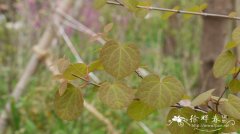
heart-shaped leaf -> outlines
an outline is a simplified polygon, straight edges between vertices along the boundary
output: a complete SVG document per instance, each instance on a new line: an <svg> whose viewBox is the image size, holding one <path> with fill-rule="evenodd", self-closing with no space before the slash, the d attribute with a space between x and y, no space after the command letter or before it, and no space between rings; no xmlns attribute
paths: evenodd
<svg viewBox="0 0 240 134"><path fill-rule="evenodd" d="M67 88L64 93L60 96L58 91L56 93L54 101L54 107L55 111L60 118L64 120L73 120L80 116L81 112L82 114L83 106L83 102L84 102L81 91L73 86L74 85L69 84L68 83Z"/></svg>
<svg viewBox="0 0 240 134"><path fill-rule="evenodd" d="M93 6L97 9L100 9L101 8L106 4L107 0L94 0Z"/></svg>
<svg viewBox="0 0 240 134"><path fill-rule="evenodd" d="M139 121L144 119L153 112L154 112L155 108L151 107L139 100L134 100L129 106L127 110L128 116L134 120Z"/></svg>
<svg viewBox="0 0 240 134"><path fill-rule="evenodd" d="M111 108L119 109L122 108L126 107L131 103L134 98L134 90L130 88L121 82L116 82L112 84L108 82L104 82L106 83L101 84L99 88L98 95L100 99L103 103Z"/></svg>
<svg viewBox="0 0 240 134"><path fill-rule="evenodd" d="M173 77L169 76L160 79L160 77L156 75L148 75L150 76L146 76L142 81L140 85L140 87L136 95L142 101L148 105L153 107L160 108L165 108L170 106L180 101L184 94L184 88L180 81Z"/></svg>
<svg viewBox="0 0 240 134"><path fill-rule="evenodd" d="M230 94L228 96L228 101L225 101L221 104L219 106L220 111L224 114L237 119L240 119L240 98L234 95Z"/></svg>
<svg viewBox="0 0 240 134"><path fill-rule="evenodd" d="M195 98L192 102L192 106L197 106L203 104L211 98L212 94L215 90L216 89L213 89L209 90L201 94Z"/></svg>
<svg viewBox="0 0 240 134"><path fill-rule="evenodd" d="M70 64L66 70L64 71L63 76L66 80L73 80L78 79L76 76L80 77L82 77L86 76L88 71L87 67L88 66L82 63L73 63L75 64ZM73 75L77 75L75 76Z"/></svg>
<svg viewBox="0 0 240 134"><path fill-rule="evenodd" d="M236 27L238 28L235 28L232 34L232 38L235 43L236 41L237 46L238 45L240 44L240 26Z"/></svg>
<svg viewBox="0 0 240 134"><path fill-rule="evenodd" d="M225 51L219 55L214 64L213 69L213 73L216 78L222 77L226 75L230 72L232 68L234 68L236 60L236 56L229 50L227 51Z"/></svg>
<svg viewBox="0 0 240 134"><path fill-rule="evenodd" d="M130 44L126 45L121 45L114 41L108 41L101 50L100 55L100 60L106 72L119 79L121 79L129 75L135 71L139 66L140 62L140 54L138 48L134 45Z"/></svg>

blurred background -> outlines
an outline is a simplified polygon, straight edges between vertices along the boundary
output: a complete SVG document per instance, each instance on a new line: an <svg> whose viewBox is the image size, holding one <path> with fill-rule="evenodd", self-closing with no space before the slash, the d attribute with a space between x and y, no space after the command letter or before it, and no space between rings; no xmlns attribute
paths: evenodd
<svg viewBox="0 0 240 134"><path fill-rule="evenodd" d="M82 115L79 119L70 122L64 121L57 117L53 110L53 98L60 84L53 77L50 60L55 61L59 58L65 57L69 58L72 62L76 62L76 58L69 47L69 40L85 63L89 64L98 58L98 52L101 47L101 41L91 41L95 33L101 33L106 25L110 23L114 24L113 28L109 36L122 42L133 42L139 47L142 57L141 67L160 75L173 75L180 79L184 85L187 93L190 99L199 93L212 88L217 88L216 94L220 93L224 86L224 81L213 79L211 70L214 60L221 51L223 47L230 39L231 32L238 23L232 20L178 14L167 17L166 12L152 11L148 13L145 17L137 17L126 9L127 8L111 5L106 5L102 8L98 10L94 8L93 0L53 0L49 1L39 0L0 0L0 110L2 121L5 113L7 113L7 118L0 128L7 134L104 134L109 133L106 125L89 111L85 109ZM96 90L93 86L88 88L83 90L84 98L109 120L114 127L123 134L167 134L168 132L165 126L167 109L157 111L146 119L140 123L131 120L127 115L125 110L116 110L110 109L102 104L96 96ZM208 5L204 12L224 14L228 14L233 11L237 11L237 0L212 0L208 1L202 0L190 0L186 1L174 0L153 0L153 6L168 8L173 8L177 6L182 10L197 11L202 4ZM141 80L134 75L127 78L130 85L135 89ZM100 73L95 74L103 81L110 78Z"/></svg>

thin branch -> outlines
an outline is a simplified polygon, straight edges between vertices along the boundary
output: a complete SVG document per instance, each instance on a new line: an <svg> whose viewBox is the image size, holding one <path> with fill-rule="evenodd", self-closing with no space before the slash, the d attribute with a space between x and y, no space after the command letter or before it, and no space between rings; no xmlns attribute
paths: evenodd
<svg viewBox="0 0 240 134"><path fill-rule="evenodd" d="M97 34L87 27L81 23L79 22L71 16L66 13L59 10L58 10L55 12L62 16L70 22L72 23L68 23L66 24L74 29L76 29L84 33L86 33L86 34L91 36L92 37L96 36ZM103 45L107 42L102 38L98 38L97 41Z"/></svg>
<svg viewBox="0 0 240 134"><path fill-rule="evenodd" d="M202 109L199 107L198 106L192 107L180 105L179 103L175 103L178 105L173 105L169 107L176 108L183 108L187 107L192 109L198 111L205 113L207 113L207 111L203 109Z"/></svg>
<svg viewBox="0 0 240 134"><path fill-rule="evenodd" d="M88 83L89 84L99 87L100 87L100 85L92 82L82 77L80 77L74 74L72 74L73 76L82 80Z"/></svg>
<svg viewBox="0 0 240 134"><path fill-rule="evenodd" d="M142 79L144 78L136 69L135 73Z"/></svg>
<svg viewBox="0 0 240 134"><path fill-rule="evenodd" d="M203 109L199 108L201 107L196 106L195 108L194 106L194 110L200 111L204 113L207 113L207 111Z"/></svg>
<svg viewBox="0 0 240 134"><path fill-rule="evenodd" d="M179 105L173 105L169 107L178 108L183 108L185 106Z"/></svg>
<svg viewBox="0 0 240 134"><path fill-rule="evenodd" d="M229 88L229 86L226 86L223 92L219 98L216 103L216 110L218 113L218 109L219 103L221 99L226 92ZM239 76L240 70L238 70L238 72L233 75L233 79L237 79L238 74Z"/></svg>
<svg viewBox="0 0 240 134"><path fill-rule="evenodd" d="M215 111L208 103L207 106L210 110Z"/></svg>
<svg viewBox="0 0 240 134"><path fill-rule="evenodd" d="M207 17L212 17L225 19L240 20L240 17L232 17L227 15L219 14L210 13L200 12L196 12L181 10L171 9L165 8L155 7L143 6L139 6L138 4L137 8L139 8L149 10L163 11L168 12L173 12L183 14L197 15ZM107 1L107 4L115 5L120 6L125 6L120 3L112 1Z"/></svg>

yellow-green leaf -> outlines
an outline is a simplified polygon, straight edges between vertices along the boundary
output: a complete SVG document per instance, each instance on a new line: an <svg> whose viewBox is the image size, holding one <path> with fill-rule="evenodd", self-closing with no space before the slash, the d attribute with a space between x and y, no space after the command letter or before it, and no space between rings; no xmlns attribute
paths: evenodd
<svg viewBox="0 0 240 134"><path fill-rule="evenodd" d="M176 12L168 12L164 13L161 17L163 20L167 20L168 19L172 16L176 14ZM172 9L175 10L179 10L181 8L178 6L176 6Z"/></svg>
<svg viewBox="0 0 240 134"><path fill-rule="evenodd" d="M82 114L83 106L83 102L84 102L80 89L74 87L73 85L69 84L68 85L66 90L62 96L59 95L59 92L56 92L55 98L54 101L54 107L55 111L60 118L64 120L73 120L80 116L81 112Z"/></svg>
<svg viewBox="0 0 240 134"><path fill-rule="evenodd" d="M148 7L152 5L152 0L123 0L123 3L125 7L127 7L129 11L134 12L136 16L144 17L148 12L148 10L146 9L141 9L136 6L143 6Z"/></svg>
<svg viewBox="0 0 240 134"><path fill-rule="evenodd" d="M149 11L150 10L138 8L135 13L136 16L141 17L145 17ZM150 7L152 4L152 0L138 0L138 2L137 6L139 6Z"/></svg>
<svg viewBox="0 0 240 134"><path fill-rule="evenodd" d="M233 68L234 68L236 60L236 56L229 50L227 51L225 51L219 55L214 64L213 69L213 73L216 78L222 77L228 74L232 69Z"/></svg>
<svg viewBox="0 0 240 134"><path fill-rule="evenodd" d="M201 12L207 8L208 6L205 2L204 4L198 5L191 8L187 9L187 11L194 12ZM189 14L184 14L184 19L186 19L186 20L191 18L193 15Z"/></svg>
<svg viewBox="0 0 240 134"><path fill-rule="evenodd" d="M237 46L236 42L232 41L230 41L230 43L229 41L225 47L226 50L231 49Z"/></svg>
<svg viewBox="0 0 240 134"><path fill-rule="evenodd" d="M228 96L228 101L225 101L220 105L219 106L221 113L222 113L231 117L238 119L240 119L240 98L234 95L230 94Z"/></svg>
<svg viewBox="0 0 240 134"><path fill-rule="evenodd" d="M198 116L199 114L198 112L191 109L191 108L186 107L184 108L175 108L171 109L169 113L168 112L167 121L167 126L169 131L173 134L194 134L198 131L192 127L191 126L190 121L188 121L191 117L192 116ZM197 122L196 123L197 125Z"/></svg>
<svg viewBox="0 0 240 134"><path fill-rule="evenodd" d="M73 75L73 74L79 77L83 77L87 75L88 70L87 69L87 65L86 65L82 63L73 63L75 64L70 64L66 70L64 71L63 76L65 79L70 80L74 80L78 78L74 76Z"/></svg>
<svg viewBox="0 0 240 134"><path fill-rule="evenodd" d="M184 94L184 88L180 81L173 77L169 76L165 77L160 79L160 77L156 75L148 75L150 76L146 76L142 81L140 85L140 87L136 94L138 98L145 103L150 106L158 108L165 108L170 106L180 101Z"/></svg>
<svg viewBox="0 0 240 134"><path fill-rule="evenodd" d="M118 109L126 107L131 103L134 98L134 90L130 88L124 84L120 82L116 82L111 84L112 83L106 82L100 85L102 86L99 87L98 96L99 98L103 103L111 108L113 108Z"/></svg>
<svg viewBox="0 0 240 134"><path fill-rule="evenodd" d="M199 8L200 13L201 12L206 9L207 9L208 5L207 3L204 3L200 5Z"/></svg>
<svg viewBox="0 0 240 134"><path fill-rule="evenodd" d="M140 54L138 49L135 45L129 44L125 45L121 45L114 41L108 41L101 50L100 55L100 60L103 65L105 71L112 75L113 76L119 79L121 79L129 75L135 71L139 66L140 62Z"/></svg>
<svg viewBox="0 0 240 134"><path fill-rule="evenodd" d="M91 72L99 70L103 70L103 67L101 62L99 61L101 60L97 60L93 62L89 65L88 69L90 73Z"/></svg>
<svg viewBox="0 0 240 134"><path fill-rule="evenodd" d="M93 6L95 7L93 8L100 9L101 8L106 4L107 0L94 0Z"/></svg>
<svg viewBox="0 0 240 134"><path fill-rule="evenodd" d="M236 27L238 28L235 28L232 34L232 41L233 39L234 43L235 41L238 46L240 43L240 26Z"/></svg>
<svg viewBox="0 0 240 134"><path fill-rule="evenodd" d="M192 102L192 106L198 106L203 104L209 100L211 98L212 94L215 90L216 89L212 89L210 90L209 90L201 94L195 98Z"/></svg>
<svg viewBox="0 0 240 134"><path fill-rule="evenodd" d="M144 119L153 112L154 112L155 108L151 107L139 100L134 100L129 106L127 110L127 112L128 116L134 120L139 121L140 121Z"/></svg>
<svg viewBox="0 0 240 134"><path fill-rule="evenodd" d="M231 82L229 84L229 88L232 93L236 93L240 92L240 80L235 79L231 80Z"/></svg>
<svg viewBox="0 0 240 134"><path fill-rule="evenodd" d="M124 6L128 8L128 10L132 12L136 12L138 9L137 10L138 0L123 0L123 2Z"/></svg>
<svg viewBox="0 0 240 134"><path fill-rule="evenodd" d="M230 74L236 74L240 69L240 67L236 67L236 65L230 72Z"/></svg>

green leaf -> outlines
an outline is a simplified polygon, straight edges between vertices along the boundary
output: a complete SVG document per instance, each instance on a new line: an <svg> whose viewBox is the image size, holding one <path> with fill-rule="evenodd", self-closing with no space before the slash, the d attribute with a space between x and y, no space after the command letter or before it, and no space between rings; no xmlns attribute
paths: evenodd
<svg viewBox="0 0 240 134"><path fill-rule="evenodd" d="M187 9L187 11L194 12L201 12L207 8L209 6L205 3L197 6L195 6L191 8ZM194 15L188 14L184 14L184 19L188 20L189 19Z"/></svg>
<svg viewBox="0 0 240 134"><path fill-rule="evenodd" d="M127 112L128 116L134 120L139 121L140 121L144 119L153 112L154 112L155 108L151 107L139 100L134 100L129 106L127 110Z"/></svg>
<svg viewBox="0 0 240 134"><path fill-rule="evenodd" d="M203 104L209 100L211 98L212 94L215 90L216 89L212 89L210 90L209 90L201 94L195 98L192 102L192 106L198 106Z"/></svg>
<svg viewBox="0 0 240 134"><path fill-rule="evenodd" d="M176 14L176 12L167 12L163 14L161 18L164 20L166 20L170 18L172 16ZM178 6L176 6L172 9L175 10L179 10L181 8Z"/></svg>
<svg viewBox="0 0 240 134"><path fill-rule="evenodd" d="M232 41L228 42L228 43L225 47L226 50L231 49L237 46L236 42Z"/></svg>
<svg viewBox="0 0 240 134"><path fill-rule="evenodd" d="M167 126L169 131L173 134L194 134L198 131L191 127L190 121L187 120L191 118L191 115L196 115L197 117L199 113L198 112L191 109L191 108L186 107L184 108L175 108L171 109L167 117L167 122L168 122ZM180 117L180 119L178 123L175 119L176 117ZM181 118L182 117L184 118ZM181 126L182 125L184 126Z"/></svg>
<svg viewBox="0 0 240 134"><path fill-rule="evenodd" d="M83 108L83 104L84 100L83 101L82 92L81 94L80 89L74 87L73 85L69 84L68 85L66 90L62 96L59 95L59 92L56 92L55 98L54 101L54 107L55 111L60 118L64 120L73 120L80 116L80 115L82 112Z"/></svg>
<svg viewBox="0 0 240 134"><path fill-rule="evenodd" d="M88 70L90 71L88 72L93 72L99 70L103 70L103 67L101 62L99 61L101 60L97 60L93 62L89 65Z"/></svg>
<svg viewBox="0 0 240 134"><path fill-rule="evenodd" d="M240 67L236 67L236 65L232 70L231 68L230 74L235 74L240 71Z"/></svg>
<svg viewBox="0 0 240 134"><path fill-rule="evenodd" d="M99 87L98 96L99 98L103 103L111 108L113 108L118 109L126 107L131 103L134 98L134 90L130 88L124 84L120 82L116 82L111 84L112 83L106 82L100 85L102 86Z"/></svg>
<svg viewBox="0 0 240 134"><path fill-rule="evenodd" d="M228 101L224 101L223 103L219 105L219 108L221 112L222 113L231 117L238 119L240 119L240 98L237 97L237 96L230 94L228 96Z"/></svg>
<svg viewBox="0 0 240 134"><path fill-rule="evenodd" d="M236 93L240 92L240 80L234 79L232 80L231 80L229 84L229 88L232 93Z"/></svg>
<svg viewBox="0 0 240 134"><path fill-rule="evenodd" d="M135 71L139 66L140 62L140 54L138 48L134 45L130 44L126 45L121 45L114 41L108 41L101 50L100 55L100 60L106 72L119 79L121 79L129 75Z"/></svg>
<svg viewBox="0 0 240 134"><path fill-rule="evenodd" d="M136 95L137 95L138 98L145 103L150 106L158 108L165 108L170 106L180 101L184 94L184 88L180 81L179 81L173 77L169 76L160 79L160 77L156 75L147 75L142 81L140 85L140 87Z"/></svg>
<svg viewBox="0 0 240 134"><path fill-rule="evenodd" d="M77 77L73 76L73 74L79 77L83 77L87 75L88 69L87 70L87 65L86 65L82 63L73 63L75 64L70 64L66 70L64 71L63 76L66 80L73 80L78 79Z"/></svg>
<svg viewBox="0 0 240 134"><path fill-rule="evenodd" d="M148 10L146 9L141 9L136 6L143 6L148 7L152 5L152 0L123 0L123 2L124 6L128 8L129 11L134 12L136 16L143 17L148 13Z"/></svg>
<svg viewBox="0 0 240 134"><path fill-rule="evenodd" d="M138 10L137 6L138 4L138 0L123 0L123 2L124 6L128 8L128 10L132 12L136 12Z"/></svg>
<svg viewBox="0 0 240 134"><path fill-rule="evenodd" d="M229 51L225 51L219 55L214 64L213 69L213 73L216 78L222 77L228 74L232 69L233 68L234 68L236 60L236 56L230 51L228 50Z"/></svg>
<svg viewBox="0 0 240 134"><path fill-rule="evenodd" d="M93 6L95 7L93 8L100 9L101 8L106 4L107 0L94 0Z"/></svg>
<svg viewBox="0 0 240 134"><path fill-rule="evenodd" d="M232 41L233 39L234 43L235 41L238 46L240 43L240 26L236 27L238 28L235 28L232 34Z"/></svg>
<svg viewBox="0 0 240 134"><path fill-rule="evenodd" d="M136 16L141 17L145 17L149 11L150 10L138 8L137 9L135 13ZM138 0L138 2L137 6L139 6L150 7L152 4L152 0Z"/></svg>

